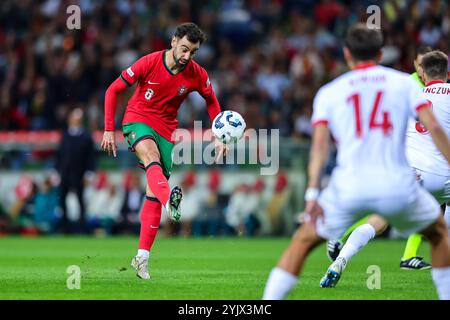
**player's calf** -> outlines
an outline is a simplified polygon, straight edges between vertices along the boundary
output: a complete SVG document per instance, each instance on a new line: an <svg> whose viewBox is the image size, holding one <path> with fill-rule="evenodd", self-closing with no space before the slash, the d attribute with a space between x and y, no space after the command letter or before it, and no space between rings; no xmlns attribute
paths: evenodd
<svg viewBox="0 0 450 320"><path fill-rule="evenodd" d="M285 251L279 261L277 266L272 269L266 284L263 297L264 300L278 300L283 299L286 297L296 284L304 262L310 251L322 241L315 232L315 228L310 224L302 224L295 234L289 246Z"/></svg>
<svg viewBox="0 0 450 320"><path fill-rule="evenodd" d="M444 300L450 300L450 242L446 225L444 219L441 214L436 222L431 225L421 233L429 240L431 245L432 267L433 265L432 274L433 280L438 292L439 299Z"/></svg>
<svg viewBox="0 0 450 320"><path fill-rule="evenodd" d="M450 267L450 242L446 224L442 215L440 215L437 221L431 225L421 232L427 239L430 242L431 248L432 263L433 267Z"/></svg>

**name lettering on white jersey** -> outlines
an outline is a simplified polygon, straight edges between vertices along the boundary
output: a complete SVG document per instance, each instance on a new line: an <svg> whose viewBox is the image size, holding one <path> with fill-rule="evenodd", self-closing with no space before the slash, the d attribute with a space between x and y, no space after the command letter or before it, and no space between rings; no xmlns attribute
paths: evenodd
<svg viewBox="0 0 450 320"><path fill-rule="evenodd" d="M433 86L429 86L431 87L425 87L424 89L424 93L429 94L439 94L446 95L450 94L450 88L443 87L439 86L437 87Z"/></svg>
<svg viewBox="0 0 450 320"><path fill-rule="evenodd" d="M410 121L408 124L406 144L407 157L411 166L420 170L442 176L450 176L450 168L445 158L437 148L432 140L431 136L424 126L418 121ZM450 135L450 99L448 95L450 92L450 84L441 82L437 82L429 85L423 89L423 96L431 102L433 113L448 135Z"/></svg>

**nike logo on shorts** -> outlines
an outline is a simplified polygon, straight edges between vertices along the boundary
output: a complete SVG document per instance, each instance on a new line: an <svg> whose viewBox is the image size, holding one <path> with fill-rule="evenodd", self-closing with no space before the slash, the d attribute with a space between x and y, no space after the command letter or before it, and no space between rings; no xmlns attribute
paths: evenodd
<svg viewBox="0 0 450 320"><path fill-rule="evenodd" d="M148 81L148 84L161 84L159 83Z"/></svg>

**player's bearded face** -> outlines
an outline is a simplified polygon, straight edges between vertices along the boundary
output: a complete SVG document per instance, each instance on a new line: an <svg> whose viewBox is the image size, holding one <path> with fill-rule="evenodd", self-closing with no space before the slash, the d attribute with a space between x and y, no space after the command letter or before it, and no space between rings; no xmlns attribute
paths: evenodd
<svg viewBox="0 0 450 320"><path fill-rule="evenodd" d="M173 59L178 66L185 66L192 58L198 49L199 48L199 44L197 43L193 43L187 40L185 36L181 39L177 39L174 46L173 55Z"/></svg>
<svg viewBox="0 0 450 320"><path fill-rule="evenodd" d="M173 52L173 58L176 64L180 66L180 65L184 65L188 62L184 60L186 59L182 59L182 58L178 53L178 49L176 46Z"/></svg>

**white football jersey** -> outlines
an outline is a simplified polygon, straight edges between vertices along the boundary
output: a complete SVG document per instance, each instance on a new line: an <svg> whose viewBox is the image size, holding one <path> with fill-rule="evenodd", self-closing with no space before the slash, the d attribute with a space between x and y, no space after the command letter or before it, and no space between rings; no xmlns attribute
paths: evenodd
<svg viewBox="0 0 450 320"><path fill-rule="evenodd" d="M447 161L442 154L437 148L432 140L430 133L424 127L420 122L410 119L408 126L406 143L407 151L407 157L411 166L425 172L448 177L450 176L450 167ZM423 88L424 97L432 103L432 109L435 116L450 136L450 84L439 81L432 81L427 87Z"/></svg>
<svg viewBox="0 0 450 320"><path fill-rule="evenodd" d="M409 75L387 67L372 65L365 65L350 71L344 74L322 87L318 92L314 100L312 121L314 125L322 122L326 123L337 143L338 152L337 159L337 166L333 173L333 177L337 182L349 195L356 192L365 193L369 196L380 196L391 191L385 188L387 181L389 186L402 186L413 181L413 175L405 154L405 147L406 131L409 119L416 116L417 109L430 106L428 102L424 97L421 89ZM352 188L345 187L348 183Z"/></svg>

